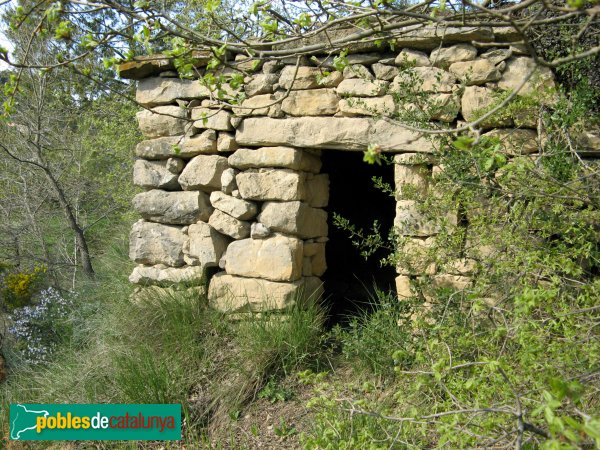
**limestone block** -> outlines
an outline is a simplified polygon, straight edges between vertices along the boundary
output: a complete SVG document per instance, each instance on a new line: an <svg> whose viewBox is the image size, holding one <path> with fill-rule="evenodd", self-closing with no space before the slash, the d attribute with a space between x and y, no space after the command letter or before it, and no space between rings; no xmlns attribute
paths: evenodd
<svg viewBox="0 0 600 450"><path fill-rule="evenodd" d="M431 249L435 242L435 237L431 237L423 238L416 237L412 238L403 238L401 252L403 256L402 260L396 266L396 273L403 275L420 275L427 274L431 275L435 274L437 268L430 254Z"/></svg>
<svg viewBox="0 0 600 450"><path fill-rule="evenodd" d="M394 164L411 165L431 165L435 163L435 159L431 155L419 153L402 153L394 156Z"/></svg>
<svg viewBox="0 0 600 450"><path fill-rule="evenodd" d="M496 129L482 135L481 137L494 138L499 140L505 152L510 155L525 155L537 152L539 148L537 138L537 134L534 130L524 129Z"/></svg>
<svg viewBox="0 0 600 450"><path fill-rule="evenodd" d="M142 141L135 147L135 155L138 157L149 160L162 159L167 159L176 156L181 156L175 154L175 150L182 138L183 137L163 137L155 139Z"/></svg>
<svg viewBox="0 0 600 450"><path fill-rule="evenodd" d="M187 264L194 266L200 266L204 268L217 266L229 243L229 239L216 231L211 225L203 222L199 222L188 227L188 239L183 247L184 255L184 259Z"/></svg>
<svg viewBox="0 0 600 450"><path fill-rule="evenodd" d="M379 80L371 81L358 78L352 79L345 79L337 86L336 90L338 95L344 96L367 97L376 97L384 94L387 88L389 83Z"/></svg>
<svg viewBox="0 0 600 450"><path fill-rule="evenodd" d="M261 146L267 145L272 146L282 145L307 148L318 148L364 151L370 143L378 145L382 151L433 152L433 147L429 139L419 133L408 130L400 125L383 120L376 121L365 118L310 117L278 119L264 118L247 118L238 129L236 135L236 140L240 145Z"/></svg>
<svg viewBox="0 0 600 450"><path fill-rule="evenodd" d="M310 256L311 268L312 275L317 276L322 276L327 269L325 245L324 243L313 243L311 244L305 244L304 246L305 250L307 246L315 246L314 254ZM311 248L311 252L313 251Z"/></svg>
<svg viewBox="0 0 600 450"><path fill-rule="evenodd" d="M220 132L218 136L217 143L217 148L218 152L232 152L238 149L239 147L237 143L233 134L224 132Z"/></svg>
<svg viewBox="0 0 600 450"><path fill-rule="evenodd" d="M136 95L136 102L144 106L151 107L175 103L176 99L184 100L189 99L197 99L208 98L210 94L209 90L201 84L199 80L187 80L176 78L169 78L152 77L139 80Z"/></svg>
<svg viewBox="0 0 600 450"><path fill-rule="evenodd" d="M406 194L406 191L415 192L421 195L425 195L426 194L431 176L431 171L429 167L425 165L402 165L396 164L394 167L394 174L396 190L396 199L399 200Z"/></svg>
<svg viewBox="0 0 600 450"><path fill-rule="evenodd" d="M492 63L497 65L506 60L512 56L512 50L509 48L503 48L497 49L490 50L480 55L481 58L490 60Z"/></svg>
<svg viewBox="0 0 600 450"><path fill-rule="evenodd" d="M244 84L244 89L248 97L263 94L269 94L273 92L273 86L277 83L279 79L279 75L273 73L263 74L257 74L252 76L249 82Z"/></svg>
<svg viewBox="0 0 600 450"><path fill-rule="evenodd" d="M427 67L432 65L427 54L423 52L416 50L406 49L402 49L395 59L395 64L400 67Z"/></svg>
<svg viewBox="0 0 600 450"><path fill-rule="evenodd" d="M309 205L316 208L323 208L328 205L329 197L329 178L328 174L310 175L307 176L306 187L307 193L306 200Z"/></svg>
<svg viewBox="0 0 600 450"><path fill-rule="evenodd" d="M274 281L294 281L299 279L302 274L303 242L299 239L275 234L276 235L265 239L245 239L232 242L227 249L226 272L231 275L262 278Z"/></svg>
<svg viewBox="0 0 600 450"><path fill-rule="evenodd" d="M310 299L316 301L322 294L323 290L321 281L315 277L306 277L294 282L275 282L261 279L232 276L223 272L217 274L211 279L208 296L210 306L217 310L229 313L250 311L255 312L273 311L289 309L297 302L301 302Z"/></svg>
<svg viewBox="0 0 600 450"><path fill-rule="evenodd" d="M466 258L462 258L450 262L446 268L447 272L451 274L462 275L469 275L473 274L476 270L477 266L477 262L473 259Z"/></svg>
<svg viewBox="0 0 600 450"><path fill-rule="evenodd" d="M346 55L347 64L353 65L357 64L364 65L369 65L378 62L383 56L379 53L353 53ZM311 58L317 63L319 67L334 68L335 56L321 57L323 56L316 56Z"/></svg>
<svg viewBox="0 0 600 450"><path fill-rule="evenodd" d="M254 222L251 226L251 238L254 239L264 239L268 237L272 234L271 230L263 224L259 222Z"/></svg>
<svg viewBox="0 0 600 450"><path fill-rule="evenodd" d="M467 44L459 44L452 46L433 50L430 56L430 60L433 66L448 69L450 65L456 62L470 61L475 59L477 56L477 49L471 45Z"/></svg>
<svg viewBox="0 0 600 450"><path fill-rule="evenodd" d="M427 236L439 233L439 227L433 221L429 220L418 210L416 202L411 200L403 200L397 202L396 210L396 214L394 222L394 226L398 229L399 234L411 236Z"/></svg>
<svg viewBox="0 0 600 450"><path fill-rule="evenodd" d="M250 224L251 223L239 220L217 209L212 214L209 219L209 224L215 229L221 233L236 239L246 239L250 234Z"/></svg>
<svg viewBox="0 0 600 450"><path fill-rule="evenodd" d="M216 155L200 155L193 158L186 166L179 178L179 183L184 190L201 190L207 192L221 189L221 178L223 171L228 169L227 158Z"/></svg>
<svg viewBox="0 0 600 450"><path fill-rule="evenodd" d="M308 172L318 173L321 167L321 162L318 156L302 150L289 147L264 147L257 149L240 149L233 154L228 159L229 165L238 169L261 168L284 168Z"/></svg>
<svg viewBox="0 0 600 450"><path fill-rule="evenodd" d="M535 71L533 75L525 84L518 93L518 95L524 95L537 94L543 97L547 90L552 90L556 87L551 69L541 66L537 66L534 60L528 57L516 57L508 60L507 65L502 77L498 83L498 87L502 89L515 91L523 81L523 80L531 71ZM552 101L552 94L546 97L547 101Z"/></svg>
<svg viewBox="0 0 600 450"><path fill-rule="evenodd" d="M377 79L387 81L392 81L398 74L399 76L399 71L397 67L392 66L379 63L375 63L377 64L373 64L372 69Z"/></svg>
<svg viewBox="0 0 600 450"><path fill-rule="evenodd" d="M489 110L498 103L498 99L494 98L492 90L481 86L467 86L464 91L461 102L461 107L463 118L469 122L473 121ZM496 114L478 124L480 127L485 128L504 127L512 125L512 119L500 117Z"/></svg>
<svg viewBox="0 0 600 450"><path fill-rule="evenodd" d="M374 80L375 78L374 76L367 67L361 64L351 64L346 66L343 71L343 75L345 79L358 78L366 80Z"/></svg>
<svg viewBox="0 0 600 450"><path fill-rule="evenodd" d="M186 137L178 144L179 151L178 156L184 158L188 158L202 154L214 154L217 150L217 136L215 130L206 130L201 133L196 135Z"/></svg>
<svg viewBox="0 0 600 450"><path fill-rule="evenodd" d="M323 72L320 68L299 66L295 78L296 66L285 66L280 74L279 83L280 87L287 90L291 87L295 90L313 89L321 87L325 88L337 86L341 80L342 74L338 72L332 77L333 73L326 78L323 78Z"/></svg>
<svg viewBox="0 0 600 450"><path fill-rule="evenodd" d="M453 122L457 117L461 107L460 98L458 95L446 93L431 95L431 103L429 106L428 111L430 120L438 120L444 122Z"/></svg>
<svg viewBox="0 0 600 450"><path fill-rule="evenodd" d="M249 200L279 200L283 201L302 200L306 197L306 174L284 169L260 169L239 173L236 177L236 181L242 198Z"/></svg>
<svg viewBox="0 0 600 450"><path fill-rule="evenodd" d="M292 91L283 101L281 107L283 112L295 116L309 116L332 115L337 112L339 99L334 89L316 89L314 90Z"/></svg>
<svg viewBox="0 0 600 450"><path fill-rule="evenodd" d="M184 164L182 160L175 158L170 158L166 160L154 161L148 161L141 159L135 160L133 171L133 181L135 185L148 189L159 188L159 189L174 190L179 189L178 177L183 168Z"/></svg>
<svg viewBox="0 0 600 450"><path fill-rule="evenodd" d="M151 190L136 195L133 199L133 208L138 213L146 220L156 222L168 224L192 224L199 220L204 221L208 220L213 209L206 194L199 191L191 192L170 192L159 190Z"/></svg>
<svg viewBox="0 0 600 450"><path fill-rule="evenodd" d="M305 276L312 276L312 265L311 258L307 257L303 257L302 270L302 275Z"/></svg>
<svg viewBox="0 0 600 450"><path fill-rule="evenodd" d="M471 279L468 277L456 275L441 274L434 276L431 283L431 287L435 289L440 288L449 288L457 291L461 291L467 289L471 284Z"/></svg>
<svg viewBox="0 0 600 450"><path fill-rule="evenodd" d="M231 113L224 110L215 110L203 107L197 107L191 109L191 119L195 121L193 125L198 129L212 129L222 131L229 131L233 129L230 121Z"/></svg>
<svg viewBox="0 0 600 450"><path fill-rule="evenodd" d="M257 208L255 204L244 200L235 198L225 194L225 193L219 191L215 191L210 194L210 202L213 207L239 220L248 220L255 216L257 212Z"/></svg>
<svg viewBox="0 0 600 450"><path fill-rule="evenodd" d="M479 85L500 80L502 76L501 72L492 61L485 59L479 59L473 61L457 62L450 65L449 71L464 82L467 86L474 85Z"/></svg>
<svg viewBox="0 0 600 450"><path fill-rule="evenodd" d="M400 35L396 39L396 47L403 47L425 49L434 49L442 44L469 43L473 41L482 42L489 42L494 40L494 34L491 27L459 27L447 26L436 24L423 27L420 23L417 25L405 27Z"/></svg>
<svg viewBox="0 0 600 450"><path fill-rule="evenodd" d="M139 220L133 226L130 235L130 242L129 257L135 262L148 265L163 264L174 267L178 267L184 264L183 253L183 248L186 238L180 227L158 224Z"/></svg>
<svg viewBox="0 0 600 450"><path fill-rule="evenodd" d="M293 201L291 202L266 202L263 206L262 211L258 217L259 221L264 224L272 230L288 234L296 235L304 239L327 236L328 232L327 221L327 212L321 209L311 207L307 204L299 201Z"/></svg>
<svg viewBox="0 0 600 450"><path fill-rule="evenodd" d="M411 288L411 282L410 277L401 275L399 275L395 280L397 295L400 300L407 298L414 297Z"/></svg>
<svg viewBox="0 0 600 450"><path fill-rule="evenodd" d="M242 102L241 107L233 108L233 113L239 116L266 116L269 112L269 107L275 103L277 99L274 95L270 94L265 94L263 95L259 95L246 99Z"/></svg>
<svg viewBox="0 0 600 450"><path fill-rule="evenodd" d="M145 285L168 286L181 283L201 283L204 277L205 271L205 267L195 266L187 266L180 268L170 268L162 265L150 266L139 265L135 267L132 273L129 277L129 281L134 284Z"/></svg>
<svg viewBox="0 0 600 450"><path fill-rule="evenodd" d="M231 168L227 168L222 172L221 179L221 189L225 194L232 195L233 191L237 190L237 185L235 177L238 172Z"/></svg>
<svg viewBox="0 0 600 450"><path fill-rule="evenodd" d="M136 116L140 130L145 137L150 138L155 138L165 136L172 136L184 134L186 130L187 120L187 114L185 110L177 106L159 106L149 110L139 111Z"/></svg>
<svg viewBox="0 0 600 450"><path fill-rule="evenodd" d="M390 116L396 112L396 105L392 95L387 95L382 97L364 98L353 97L340 100L339 105L340 112L349 117L361 115L372 116Z"/></svg>
<svg viewBox="0 0 600 450"><path fill-rule="evenodd" d="M410 92L440 92L451 93L456 85L456 77L452 74L436 67L413 67L402 72L395 78L390 87L390 91L403 93Z"/></svg>

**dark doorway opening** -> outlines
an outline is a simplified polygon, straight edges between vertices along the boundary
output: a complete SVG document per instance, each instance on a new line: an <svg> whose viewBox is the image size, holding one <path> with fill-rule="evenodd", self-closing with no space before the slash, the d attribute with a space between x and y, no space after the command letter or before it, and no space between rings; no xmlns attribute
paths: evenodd
<svg viewBox="0 0 600 450"><path fill-rule="evenodd" d="M323 173L328 173L330 178L330 196L328 210L329 240L326 245L326 255L328 268L323 277L326 300L330 309L330 319L331 325L344 322L360 310L368 309L373 302L375 286L381 290L394 289L395 268L388 265L381 266L380 261L388 255L388 251L382 249L365 259L358 248L353 245L349 233L334 224L334 212L347 219L358 229L363 229L368 235L376 219L379 223L381 232L386 238L393 225L395 210L395 199L375 186L372 177L380 177L384 183L394 186L393 165L370 165L364 162L362 152L324 150L322 153Z"/></svg>

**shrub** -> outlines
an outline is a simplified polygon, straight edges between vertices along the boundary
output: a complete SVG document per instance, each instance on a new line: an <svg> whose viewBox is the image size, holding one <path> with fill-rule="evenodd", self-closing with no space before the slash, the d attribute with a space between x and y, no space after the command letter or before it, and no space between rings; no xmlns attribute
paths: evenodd
<svg viewBox="0 0 600 450"><path fill-rule="evenodd" d="M31 303L33 295L40 284L41 279L46 270L44 266L36 266L33 270L29 271L15 272L10 272L5 275L0 284L0 293L4 309L10 310L24 306Z"/></svg>

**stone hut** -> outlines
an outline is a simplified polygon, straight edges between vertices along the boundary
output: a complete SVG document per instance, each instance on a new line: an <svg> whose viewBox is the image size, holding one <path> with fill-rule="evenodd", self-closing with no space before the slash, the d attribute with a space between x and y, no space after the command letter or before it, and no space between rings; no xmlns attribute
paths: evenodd
<svg viewBox="0 0 600 450"><path fill-rule="evenodd" d="M139 126L146 139L135 148L134 184L145 190L133 198L134 209L141 217L131 231L130 256L138 264L129 280L142 286L179 284L184 287L208 278L208 297L212 307L228 312L284 310L300 298L321 295L328 267L348 264L330 257L328 238L330 231L330 177L336 166L323 167L328 153L359 156L370 146L393 156L395 165L390 176L398 192L408 184L425 191L437 167L429 155L436 149L428 135L386 119L399 109L393 94L403 89L408 78L438 106L429 119L452 129L474 119L496 101L495 90L519 90L522 95L554 86L552 71L536 66L513 41L517 40L510 28L422 29L399 37L394 53L365 45L350 49L343 72L337 71L334 58L328 55L261 61L238 55L222 73L227 76L239 69L255 69L237 89L228 84L212 89L200 79L180 79L168 57L141 58L120 66L121 77L138 80L136 99L144 109L138 113ZM485 133L500 137L510 155L538 152L537 118L525 115L520 119L490 119L480 124ZM391 199L389 215L399 233L412 239L417 249L426 246L439 230L421 217L413 201ZM410 281L426 273L442 284L460 288L469 283L469 264L462 264L452 273L437 273L426 267L418 274L399 267L395 279L399 297L410 295ZM200 55L196 60L198 73L202 74L207 60ZM246 97L240 104L231 102L242 91ZM369 211L368 204L355 204L355 209ZM523 77L536 68L534 75L525 82ZM343 174L352 185L353 172Z"/></svg>

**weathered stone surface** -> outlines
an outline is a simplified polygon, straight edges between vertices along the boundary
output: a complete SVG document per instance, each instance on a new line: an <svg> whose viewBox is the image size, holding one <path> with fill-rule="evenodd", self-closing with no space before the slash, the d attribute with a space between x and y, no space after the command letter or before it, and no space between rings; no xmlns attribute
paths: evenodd
<svg viewBox="0 0 600 450"><path fill-rule="evenodd" d="M329 197L329 174L320 174L318 175L308 175L306 182L306 191L307 189L306 201L310 206L318 208L323 208L328 205Z"/></svg>
<svg viewBox="0 0 600 450"><path fill-rule="evenodd" d="M186 120L187 114L185 110L177 106L159 106L149 110L139 111L136 115L138 122L139 128L143 135L148 138L155 138L165 136L172 136L184 134L188 121Z"/></svg>
<svg viewBox="0 0 600 450"><path fill-rule="evenodd" d="M385 115L390 116L396 112L396 105L392 95L387 95L382 97L362 98L354 97L340 100L339 105L340 112L349 117L362 115L371 116L376 116Z"/></svg>
<svg viewBox="0 0 600 450"><path fill-rule="evenodd" d="M289 147L279 147L264 147L257 149L240 149L228 158L229 165L239 169L260 168L267 167L280 168L278 167L308 172L318 173L321 167L321 162L319 157L305 151Z"/></svg>
<svg viewBox="0 0 600 450"><path fill-rule="evenodd" d="M512 56L512 50L509 48L505 49L496 49L490 50L480 55L481 58L490 60L492 63L497 65L506 60Z"/></svg>
<svg viewBox="0 0 600 450"><path fill-rule="evenodd" d="M233 129L230 121L231 113L224 110L214 110L209 108L199 107L191 109L191 119L194 120L194 127L198 129L206 129L206 128L223 131L229 131Z"/></svg>
<svg viewBox="0 0 600 450"><path fill-rule="evenodd" d="M471 61L457 62L450 65L449 71L464 82L469 86L474 85L479 85L500 80L502 76L501 72L492 61L485 59L477 59L479 60Z"/></svg>
<svg viewBox="0 0 600 450"><path fill-rule="evenodd" d="M179 157L185 157L187 158L195 156L199 154L213 154L217 149L217 136L215 130L206 130L199 134L184 138L179 145L180 152L178 154Z"/></svg>
<svg viewBox="0 0 600 450"><path fill-rule="evenodd" d="M411 289L411 282L410 277L401 275L399 275L395 280L397 295L400 300L407 298L413 297L414 295Z"/></svg>
<svg viewBox="0 0 600 450"><path fill-rule="evenodd" d="M292 87L293 90L313 89L321 87L335 87L340 81L341 74L330 79L324 79L322 75L322 70L314 67L306 67L302 66L298 67L297 73L295 79L294 76L296 70L296 66L285 66L281 73L279 81L279 85L286 90Z"/></svg>
<svg viewBox="0 0 600 450"><path fill-rule="evenodd" d="M487 27L458 27L437 25L426 26L418 25L408 26L403 29L398 30L401 34L396 39L396 47L404 47L431 50L442 44L469 43L473 41L482 42L490 42L494 40L494 34L491 28Z"/></svg>
<svg viewBox="0 0 600 450"><path fill-rule="evenodd" d="M367 67L361 64L350 64L344 68L343 75L345 79L358 78L369 80L374 80L375 78L374 76Z"/></svg>
<svg viewBox="0 0 600 450"><path fill-rule="evenodd" d="M190 225L187 232L188 238L183 248L185 262L190 265L204 268L217 266L229 243L229 239L216 231L211 225L203 222Z"/></svg>
<svg viewBox="0 0 600 450"><path fill-rule="evenodd" d="M233 152L239 148L233 134L224 132L220 132L217 141L217 148L218 152Z"/></svg>
<svg viewBox="0 0 600 450"><path fill-rule="evenodd" d="M273 74L277 72L282 68L284 64L281 62L277 60L268 60L270 61L265 61L263 65L262 70L264 74Z"/></svg>
<svg viewBox="0 0 600 450"><path fill-rule="evenodd" d="M367 97L376 97L382 95L385 91L388 85L387 82L379 80L371 81L358 78L352 79L344 79L338 86L336 90L338 94L344 96Z"/></svg>
<svg viewBox="0 0 600 450"><path fill-rule="evenodd" d="M398 229L399 234L411 236L427 236L439 233L439 227L434 222L429 220L418 210L416 202L412 200L403 200L397 202L396 210L396 214L394 222L394 226Z"/></svg>
<svg viewBox="0 0 600 450"><path fill-rule="evenodd" d="M248 171L240 173L236 176L237 184L242 198L250 200L278 200L282 201L303 200L306 195L306 191L305 184L306 178L305 174L285 169L260 169L257 171Z"/></svg>
<svg viewBox="0 0 600 450"><path fill-rule="evenodd" d="M155 159L167 159L170 157L179 156L174 153L176 147L182 139L182 137L163 137L155 139L142 141L135 147L135 155L141 158L152 160Z"/></svg>
<svg viewBox="0 0 600 450"><path fill-rule="evenodd" d="M186 238L180 227L158 224L140 220L133 225L130 235L130 241L129 258L138 263L149 265L164 264L168 266L178 267L184 264L183 253L183 248Z"/></svg>
<svg viewBox="0 0 600 450"><path fill-rule="evenodd" d="M401 252L403 256L402 260L396 265L396 270L398 274L405 275L421 275L426 274L431 275L435 274L437 268L432 256L430 253L435 241L435 237L422 238L416 237L414 238L403 238Z"/></svg>
<svg viewBox="0 0 600 450"><path fill-rule="evenodd" d="M390 91L406 93L409 92L438 92L451 93L455 86L456 80L454 75L441 69L433 67L415 67L402 72L394 80L390 87Z"/></svg>
<svg viewBox="0 0 600 450"><path fill-rule="evenodd" d="M199 220L204 221L208 220L213 210L206 194L198 191L194 192L170 192L159 190L152 190L135 195L133 201L134 210L145 219L150 221L168 224L192 224Z"/></svg>
<svg viewBox="0 0 600 450"><path fill-rule="evenodd" d="M136 101L143 106L152 107L174 103L176 99L197 99L208 98L211 92L197 80L185 80L177 78L169 78L151 77L139 81L136 93Z"/></svg>
<svg viewBox="0 0 600 450"><path fill-rule="evenodd" d="M179 177L179 183L184 190L200 190L210 192L221 189L221 176L224 170L228 168L227 158L216 155L200 155L193 158L187 165Z"/></svg>
<svg viewBox="0 0 600 450"><path fill-rule="evenodd" d="M171 58L165 55L157 54L158 55L135 57L133 61L129 61L119 64L117 68L120 77L127 79L142 79L161 72L176 69Z"/></svg>
<svg viewBox="0 0 600 450"><path fill-rule="evenodd" d="M303 242L298 239L280 235L275 236L260 240L254 239L245 239L232 242L227 249L226 272L231 275L262 278L274 281L294 281L299 279L302 274Z"/></svg>
<svg viewBox="0 0 600 450"><path fill-rule="evenodd" d="M178 177L183 168L184 164L182 160L175 158L169 158L168 160L152 161L148 161L141 159L136 160L134 164L133 177L133 181L135 185L148 189L152 189L156 188L160 189L173 190L179 188Z"/></svg>
<svg viewBox="0 0 600 450"><path fill-rule="evenodd" d="M404 165L396 164L394 167L394 174L396 190L396 199L401 199L403 194L407 191L412 192L416 192L423 195L426 194L431 175L431 171L427 165Z"/></svg>
<svg viewBox="0 0 600 450"><path fill-rule="evenodd" d="M469 61L474 60L477 56L477 49L471 45L467 44L459 44L452 46L433 50L430 56L430 60L433 66L439 67L445 69L449 69L450 65L456 62Z"/></svg>
<svg viewBox="0 0 600 450"><path fill-rule="evenodd" d="M420 153L402 153L394 156L394 164L411 165L431 165L435 163L435 159L431 155Z"/></svg>
<svg viewBox="0 0 600 450"><path fill-rule="evenodd" d="M430 152L434 149L429 140L420 134L384 120L374 121L370 119L360 118L313 117L303 118L272 119L247 118L239 128L236 134L236 140L241 145L259 146L264 145L285 145L308 148L324 148L346 150L365 150L369 144L379 145L382 151L397 151Z"/></svg>
<svg viewBox="0 0 600 450"><path fill-rule="evenodd" d="M583 148L578 153L585 154L595 155L600 153L600 130L585 130L576 136L575 139L578 145Z"/></svg>
<svg viewBox="0 0 600 450"><path fill-rule="evenodd" d="M482 135L482 137L493 138L498 139L505 152L510 155L524 155L537 152L539 148L537 138L537 134L535 131L527 129L496 129Z"/></svg>
<svg viewBox="0 0 600 450"><path fill-rule="evenodd" d="M372 69L374 73L376 78L381 80L388 81L392 81L399 73L399 69L396 67L379 63L375 63L377 64L373 64Z"/></svg>
<svg viewBox="0 0 600 450"><path fill-rule="evenodd" d="M205 268L198 266L188 266L180 268L170 268L162 265L152 266L147 266L141 265L134 268L133 272L129 277L129 281L134 284L145 285L168 286L173 284L186 283L198 283L202 282L204 276Z"/></svg>
<svg viewBox="0 0 600 450"><path fill-rule="evenodd" d="M213 207L239 220L248 220L255 216L257 212L257 208L254 203L232 197L220 191L213 191L210 196L210 202Z"/></svg>
<svg viewBox="0 0 600 450"><path fill-rule="evenodd" d="M456 119L461 108L460 98L457 94L442 93L431 95L431 101L428 109L429 119L432 120L438 120L444 122L452 122Z"/></svg>
<svg viewBox="0 0 600 450"><path fill-rule="evenodd" d="M310 264L311 274L315 276L322 276L327 269L325 246L325 243L312 243L308 244L304 243L304 250L305 260L309 257Z"/></svg>
<svg viewBox="0 0 600 450"><path fill-rule="evenodd" d="M381 59L382 55L379 53L351 53L346 56L347 63L351 65L358 64L367 65L375 63ZM335 56L331 56L325 57L317 56L313 58L317 64L321 67L330 68L334 68Z"/></svg>
<svg viewBox="0 0 600 450"><path fill-rule="evenodd" d="M294 201L290 202L266 202L263 206L262 211L257 219L272 230L288 234L296 235L304 239L314 238L322 236L327 236L328 232L327 219L327 212L321 209L311 207L307 204L299 201Z"/></svg>
<svg viewBox="0 0 600 450"><path fill-rule="evenodd" d="M316 89L312 90L292 91L283 101L281 107L283 112L295 116L308 116L331 115L337 113L339 99L334 89Z"/></svg>
<svg viewBox="0 0 600 450"><path fill-rule="evenodd" d="M268 94L273 92L273 86L277 83L279 79L279 75L270 73L268 74L257 74L253 76L249 82L244 85L244 89L247 95L250 97L261 94Z"/></svg>
<svg viewBox="0 0 600 450"><path fill-rule="evenodd" d="M263 116L268 114L271 106L276 102L277 98L271 94L266 94L262 95L258 95L244 100L240 106L240 107L233 109L234 114L241 116Z"/></svg>
<svg viewBox="0 0 600 450"><path fill-rule="evenodd" d="M235 178L238 172L231 168L227 168L222 172L221 179L221 190L226 194L231 195L235 189L237 191L237 184Z"/></svg>
<svg viewBox="0 0 600 450"><path fill-rule="evenodd" d="M462 114L464 119L469 122L473 121L491 109L499 102L493 95L493 91L485 87L477 86L467 86L464 91L461 102L462 104ZM512 125L512 119L496 114L478 124L483 128L503 127Z"/></svg>
<svg viewBox="0 0 600 450"><path fill-rule="evenodd" d="M397 66L402 67L427 67L431 65L428 55L423 52L415 50L407 49L403 49L397 56L394 61Z"/></svg>
<svg viewBox="0 0 600 450"><path fill-rule="evenodd" d="M466 258L462 258L450 262L446 267L447 272L451 274L462 275L469 275L474 273L477 269L477 261L473 259Z"/></svg>
<svg viewBox="0 0 600 450"><path fill-rule="evenodd" d="M246 239L250 234L250 224L251 223L239 220L217 209L213 213L210 217L209 224L219 232L235 239Z"/></svg>
<svg viewBox="0 0 600 450"><path fill-rule="evenodd" d="M254 222L251 226L251 238L254 239L264 239L268 237L272 234L271 230L263 224L259 222Z"/></svg>
<svg viewBox="0 0 600 450"><path fill-rule="evenodd" d="M229 313L242 312L258 312L282 310L289 309L298 301L309 299L317 300L322 294L323 290L321 281L315 277L306 277L294 282L275 282L261 279L240 277L219 273L212 278L209 289L209 303L211 307L220 311Z"/></svg>
<svg viewBox="0 0 600 450"><path fill-rule="evenodd" d="M506 68L501 79L498 83L498 88L509 90L516 91L526 77L531 71L535 71L533 75L518 92L518 95L524 95L537 94L543 97L547 90L551 90L555 88L554 76L549 68L536 65L535 61L531 58L527 57L516 57L508 60Z"/></svg>

